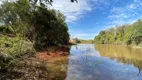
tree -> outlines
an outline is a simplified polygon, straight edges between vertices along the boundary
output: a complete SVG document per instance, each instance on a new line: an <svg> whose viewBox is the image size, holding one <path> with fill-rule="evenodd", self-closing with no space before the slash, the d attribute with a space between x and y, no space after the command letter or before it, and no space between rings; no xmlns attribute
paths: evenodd
<svg viewBox="0 0 142 80"><path fill-rule="evenodd" d="M110 44L114 43L119 44L127 44L127 45L131 44L135 44L137 45L141 43L142 41L142 25L141 27L142 23L142 20L138 20L138 21L130 25L124 25L116 27L116 29L112 28L108 29L110 30L100 31L99 35L95 37L95 42L97 43Z"/></svg>
<svg viewBox="0 0 142 80"><path fill-rule="evenodd" d="M58 11L50 9L49 10L46 6L38 5L33 5L28 1L30 0L19 0L16 2L7 2L3 4L2 3L1 12L1 22L5 23L4 24L4 27L9 27L11 28L13 33L11 33L16 35L19 34L22 36L24 36L28 39L31 40L34 44L35 48L39 48L39 49L54 45L59 45L68 44L69 39L68 28L67 24L65 22L65 16Z"/></svg>
<svg viewBox="0 0 142 80"><path fill-rule="evenodd" d="M48 4L52 5L52 2L55 0L28 0L34 4L37 4L39 2L41 6L45 6L47 4L48 6ZM78 0L70 0L73 4L74 2L78 3Z"/></svg>
<svg viewBox="0 0 142 80"><path fill-rule="evenodd" d="M1 22L6 26L4 27L10 28L13 33L16 34L14 33L19 33L23 34L27 32L29 26L30 20L31 22L30 18L31 14L30 16L30 2L29 4L28 0L18 0L20 1L9 3L11 2L5 2L5 3L1 5L0 12L2 13L0 14L1 18L0 16Z"/></svg>
<svg viewBox="0 0 142 80"><path fill-rule="evenodd" d="M134 41L136 45L137 43L137 45L142 42L142 20L138 20L134 25L133 23L133 30L132 37L132 41Z"/></svg>
<svg viewBox="0 0 142 80"><path fill-rule="evenodd" d="M69 38L68 30L67 25L65 22L65 17L58 11L52 10L48 10L45 8L39 7L39 9L35 12L36 16L36 20L37 18L36 23L35 30L36 34L35 39L36 43L35 43L37 47L43 47L47 46L56 45L68 44Z"/></svg>

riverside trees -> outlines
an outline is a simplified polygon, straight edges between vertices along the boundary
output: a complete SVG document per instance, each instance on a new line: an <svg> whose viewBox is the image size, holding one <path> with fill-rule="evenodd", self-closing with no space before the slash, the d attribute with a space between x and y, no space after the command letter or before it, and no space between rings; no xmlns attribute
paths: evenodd
<svg viewBox="0 0 142 80"><path fill-rule="evenodd" d="M7 68L13 64L13 60L14 60L26 54L29 54L35 52L36 50L40 50L54 45L55 46L61 46L69 43L69 38L68 27L65 21L65 16L61 13L58 11L51 9L50 9L43 4L39 5L33 3L28 0L18 0L15 2L4 2L4 3L0 5L0 58L1 56L0 63L0 71L6 68Z"/></svg>
<svg viewBox="0 0 142 80"><path fill-rule="evenodd" d="M94 43L109 44L127 44L127 45L131 44L135 44L137 45L141 43L142 41L142 20L138 20L138 21L130 25L126 25L115 27L117 28L112 28L107 30L101 31L98 36L96 36L94 40L96 42Z"/></svg>
<svg viewBox="0 0 142 80"><path fill-rule="evenodd" d="M13 35L19 34L30 40L34 43L35 47L41 48L53 45L59 45L68 44L69 39L68 28L67 24L65 22L65 16L61 13L58 11L49 9L43 4L39 6L38 5L34 5L28 0L19 0L16 2L5 2L5 3L1 5L0 14L0 20L3 25L3 27L11 31Z"/></svg>

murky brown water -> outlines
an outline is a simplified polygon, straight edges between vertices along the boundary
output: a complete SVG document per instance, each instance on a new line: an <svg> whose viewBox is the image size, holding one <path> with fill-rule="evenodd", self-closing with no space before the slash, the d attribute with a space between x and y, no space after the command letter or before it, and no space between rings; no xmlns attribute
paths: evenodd
<svg viewBox="0 0 142 80"><path fill-rule="evenodd" d="M107 45L95 44L97 45L89 44L79 44L76 46L72 46L70 52L71 53L69 57L65 57L56 59L54 60L50 60L48 64L48 67L50 70L51 71L46 73L49 75L49 80L142 80L142 48L140 48L138 49L127 46L115 45Z"/></svg>

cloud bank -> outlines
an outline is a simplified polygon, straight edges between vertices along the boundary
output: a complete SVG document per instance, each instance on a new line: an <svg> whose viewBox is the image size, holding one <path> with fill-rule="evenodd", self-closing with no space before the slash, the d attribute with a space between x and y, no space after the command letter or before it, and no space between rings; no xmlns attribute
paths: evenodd
<svg viewBox="0 0 142 80"><path fill-rule="evenodd" d="M54 0L53 5L52 7L57 10L60 10L66 17L66 21L69 22L73 22L80 19L82 16L83 18L83 15L87 12L92 10L91 4L90 4L88 0L78 0L78 3L71 3L70 0Z"/></svg>

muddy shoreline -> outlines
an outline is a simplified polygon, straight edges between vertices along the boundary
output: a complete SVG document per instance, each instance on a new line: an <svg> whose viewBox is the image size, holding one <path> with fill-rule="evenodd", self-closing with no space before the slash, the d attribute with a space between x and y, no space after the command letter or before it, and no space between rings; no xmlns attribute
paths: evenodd
<svg viewBox="0 0 142 80"><path fill-rule="evenodd" d="M0 79L6 80L9 79L13 79L28 80L46 80L48 78L49 80L50 75L51 74L47 72L50 72L50 69L49 69L47 64L53 59L53 60L64 57L67 57L70 53L69 54L70 48L68 47L59 47L53 46L51 47L50 47L46 49L41 50L41 51L36 53L36 54L31 55L26 58L25 57L21 60L18 62L16 66L14 66L14 68L6 72L0 73ZM52 78L50 79L52 80Z"/></svg>

